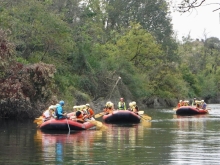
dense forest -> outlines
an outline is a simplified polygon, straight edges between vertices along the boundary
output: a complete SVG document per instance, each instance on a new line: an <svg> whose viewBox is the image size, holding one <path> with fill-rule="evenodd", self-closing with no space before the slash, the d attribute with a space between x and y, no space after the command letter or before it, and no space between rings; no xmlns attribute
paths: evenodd
<svg viewBox="0 0 220 165"><path fill-rule="evenodd" d="M6 0L0 0L0 56L1 60L0 67L0 92L0 110L5 117L11 114L15 116L21 113L25 116L32 117L40 113L53 102L61 99L66 101L66 109L71 110L72 105L90 103L96 111L100 111L100 105L104 105L106 101L110 100L117 104L120 97L124 97L127 103L134 100L145 107L153 107L157 105L174 106L179 99L191 99L195 97L202 99L209 103L215 103L219 101L220 87L220 46L220 40L214 36L209 38L205 36L203 40L193 39L189 36L183 37L182 41L177 41L172 28L169 3L165 0L83 0Z"/></svg>

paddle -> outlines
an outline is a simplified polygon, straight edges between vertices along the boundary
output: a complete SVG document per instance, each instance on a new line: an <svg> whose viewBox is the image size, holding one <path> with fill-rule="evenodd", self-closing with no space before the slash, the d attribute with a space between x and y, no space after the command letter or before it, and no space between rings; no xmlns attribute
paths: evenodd
<svg viewBox="0 0 220 165"><path fill-rule="evenodd" d="M144 119L146 120L150 120L153 119L149 116L145 114L144 115L144 111L138 111L139 116Z"/></svg>
<svg viewBox="0 0 220 165"><path fill-rule="evenodd" d="M93 117L98 118L104 115L104 112L102 112L97 114Z"/></svg>
<svg viewBox="0 0 220 165"><path fill-rule="evenodd" d="M108 127L104 126L102 122L95 120L89 120L87 121L93 124L97 126L96 127L98 130L102 130L107 128Z"/></svg>
<svg viewBox="0 0 220 165"><path fill-rule="evenodd" d="M142 120L141 123L144 127L146 127L150 128L151 126L151 121L147 120Z"/></svg>
<svg viewBox="0 0 220 165"><path fill-rule="evenodd" d="M41 118L36 118L34 121L34 123L38 123L39 121L43 121L43 119Z"/></svg>
<svg viewBox="0 0 220 165"><path fill-rule="evenodd" d="M144 113L144 111L138 111L138 113L139 115L143 115Z"/></svg>
<svg viewBox="0 0 220 165"><path fill-rule="evenodd" d="M149 120L153 119L149 116L144 114L139 116L145 120Z"/></svg>
<svg viewBox="0 0 220 165"><path fill-rule="evenodd" d="M37 122L37 127L39 127L43 122L44 121L41 121Z"/></svg>
<svg viewBox="0 0 220 165"><path fill-rule="evenodd" d="M38 128L44 121L44 117L43 116L39 116L41 117L35 118L34 123L38 124L37 125Z"/></svg>

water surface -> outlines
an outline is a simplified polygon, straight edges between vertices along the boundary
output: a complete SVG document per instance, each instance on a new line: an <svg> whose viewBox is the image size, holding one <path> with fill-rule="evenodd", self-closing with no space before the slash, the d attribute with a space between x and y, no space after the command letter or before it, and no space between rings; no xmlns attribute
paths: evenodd
<svg viewBox="0 0 220 165"><path fill-rule="evenodd" d="M43 164L52 165L64 165L68 164L81 165L131 165L160 164L169 165L207 164L219 164L220 160L219 153L220 155L220 135L219 131L220 117L220 104L207 105L211 108L208 115L184 116L176 116L172 108L168 109L148 109L144 112L152 117L152 121L143 121L138 124L105 124L108 129L104 131L94 130L89 130L69 133L67 132L43 132L37 128L33 121L10 121L0 120L0 165L21 165L25 164L30 165L39 165Z"/></svg>

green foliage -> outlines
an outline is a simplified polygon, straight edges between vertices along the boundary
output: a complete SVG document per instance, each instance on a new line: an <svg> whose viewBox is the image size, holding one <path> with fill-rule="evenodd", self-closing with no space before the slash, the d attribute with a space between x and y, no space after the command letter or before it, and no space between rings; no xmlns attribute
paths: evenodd
<svg viewBox="0 0 220 165"><path fill-rule="evenodd" d="M160 59L162 57L162 53L160 45L158 44L157 43L153 36L145 30L138 24L136 24L132 23L130 29L117 41L117 45L119 49L118 55L116 56L123 56L124 60L131 62L138 68L146 70L149 70L157 65L161 62Z"/></svg>
<svg viewBox="0 0 220 165"><path fill-rule="evenodd" d="M217 95L217 87L215 81L215 77L212 75L208 75L206 78L203 74L199 74L201 75L198 75L198 80L200 84L200 97L204 98L208 98L213 97Z"/></svg>
<svg viewBox="0 0 220 165"><path fill-rule="evenodd" d="M219 91L217 87L217 80L216 82L217 74L220 65L218 55L219 57L220 52L218 46L220 41L216 38L208 38L206 41L192 40L189 35L188 37L183 39L184 43L179 46L179 50L182 63L181 68L184 80L188 83L190 91L189 96L193 97L198 96L209 99L218 95Z"/></svg>
<svg viewBox="0 0 220 165"><path fill-rule="evenodd" d="M29 64L29 62L28 61L21 57L17 57L16 60L18 62L24 64Z"/></svg>
<svg viewBox="0 0 220 165"><path fill-rule="evenodd" d="M63 54L64 55L73 48L73 41L70 36L71 36L71 29L57 16L47 12L47 8L41 4L42 3L31 0L27 2L23 1L14 6L12 10L5 10L3 16L1 13L0 19L2 20L2 24L5 28L9 28L13 29L13 38L16 45L17 53L24 58L30 62L35 63L40 61L44 61L44 56L46 55L52 57Z"/></svg>

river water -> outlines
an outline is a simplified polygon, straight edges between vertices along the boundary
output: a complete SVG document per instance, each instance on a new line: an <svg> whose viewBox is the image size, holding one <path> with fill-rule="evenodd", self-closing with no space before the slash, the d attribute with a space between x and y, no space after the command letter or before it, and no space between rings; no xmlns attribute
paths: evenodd
<svg viewBox="0 0 220 165"><path fill-rule="evenodd" d="M151 122L143 120L140 124L106 124L107 130L89 130L69 133L67 132L60 133L54 132L47 133L37 129L33 121L12 121L0 120L0 164L4 165L81 165L143 165L148 164L157 165L187 165L191 164L208 165L220 164L220 108L220 104L211 104L207 106L210 108L209 114L192 116L176 116L172 108L168 109L148 109L144 112L153 118Z"/></svg>

